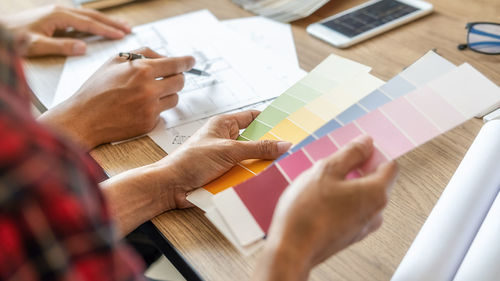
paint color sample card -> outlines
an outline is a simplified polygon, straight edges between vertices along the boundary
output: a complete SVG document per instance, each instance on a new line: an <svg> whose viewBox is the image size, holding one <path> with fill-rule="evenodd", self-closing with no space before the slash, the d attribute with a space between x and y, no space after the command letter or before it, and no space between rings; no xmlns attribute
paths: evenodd
<svg viewBox="0 0 500 281"><path fill-rule="evenodd" d="M268 139L277 140L284 140L296 143L301 141L336 115L361 99L382 84L382 81L369 74L370 68L356 62L335 55L331 55L306 76L271 103L248 127L238 139L243 141ZM250 178L264 170L273 161L250 160L240 163L224 175L202 188L195 191L188 195L188 200L205 211L209 210L212 205L212 196L228 188L236 185ZM330 116L316 115L320 110L315 104L322 106L326 105L330 107ZM322 98L322 102L316 101Z"/></svg>
<svg viewBox="0 0 500 281"><path fill-rule="evenodd" d="M292 148L289 152L284 154L280 159L284 158L308 144L324 136L328 133L345 125L373 110L397 98L407 94L418 87L454 69L456 66L432 51L429 52L412 65L386 83L381 87L374 91L322 126L301 142Z"/></svg>
<svg viewBox="0 0 500 281"><path fill-rule="evenodd" d="M413 89L450 71L457 67L432 51L429 52L397 76L392 79L383 86L366 97L361 101L367 101L362 104L372 110L392 100L392 96L398 97L408 93ZM315 161L321 159L324 154L330 154L336 151L336 146L324 137L308 148L308 155ZM212 202L212 194L208 194L204 200L197 200L197 206L207 211L207 216L215 226L222 224L223 219L217 216L219 212L211 212L214 209ZM220 230L242 253L247 254L257 250L253 245L244 248L240 244L235 244L236 238L231 232ZM313 134L296 146L292 150L299 146L303 146L313 141L318 138ZM330 123L317 130L320 132L325 131L325 126L327 130ZM386 98L380 97L380 92L386 95ZM208 193L207 191L198 193L204 195ZM385 103L377 102L381 100ZM314 133L319 136L319 132ZM228 182L228 187L232 185ZM270 162L265 160L266 164ZM209 216L208 212L212 213Z"/></svg>
<svg viewBox="0 0 500 281"><path fill-rule="evenodd" d="M321 142L325 147L325 151L335 151L357 136L364 134L371 135L374 140L375 152L371 159L356 171L353 176L370 173L381 163L397 158L433 138L453 128L485 110L500 105L500 90L497 86L468 64L464 64L437 79L433 80L405 95L395 99L345 125L327 134L319 140L306 146L271 166L259 175L241 184L226 190L214 196L214 204L241 245L245 246L260 240L268 230L274 209L279 197L293 179L303 171L309 168L316 161L309 154L309 147L313 147L318 160L330 155L326 153L317 155L317 152L322 150L316 142Z"/></svg>

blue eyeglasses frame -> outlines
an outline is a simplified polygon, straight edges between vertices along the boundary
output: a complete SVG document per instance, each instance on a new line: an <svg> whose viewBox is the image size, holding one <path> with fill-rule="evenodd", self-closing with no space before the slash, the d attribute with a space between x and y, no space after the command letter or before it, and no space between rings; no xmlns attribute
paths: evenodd
<svg viewBox="0 0 500 281"><path fill-rule="evenodd" d="M496 39L500 40L500 34L496 34L482 31L475 29L474 30L474 26L480 24L484 24L500 26L500 23L486 22L471 22L466 25L466 29L468 30L467 35L467 44L460 44L458 47L459 50L464 50L468 48L473 51L479 53L489 55L499 55L500 51L492 53L493 52L485 52L476 49L473 47L487 44L490 45L496 45L500 47L500 41L483 41L475 42L471 43L469 40L470 34L476 34Z"/></svg>

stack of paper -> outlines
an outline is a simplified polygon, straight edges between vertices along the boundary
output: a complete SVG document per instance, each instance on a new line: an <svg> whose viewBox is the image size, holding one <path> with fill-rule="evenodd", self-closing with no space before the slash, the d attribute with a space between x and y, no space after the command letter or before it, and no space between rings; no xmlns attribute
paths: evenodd
<svg viewBox="0 0 500 281"><path fill-rule="evenodd" d="M288 22L309 16L310 15L330 0L312 0L308 1L298 0L233 0L233 1L247 10L257 14L263 16L282 22Z"/></svg>
<svg viewBox="0 0 500 281"><path fill-rule="evenodd" d="M349 175L355 177L371 172L378 164L395 159L433 138L460 124L473 116L492 109L500 103L500 89L467 63L457 67L434 53L430 52L414 64L382 86L356 98L349 97L350 91L340 91L333 95L318 95L318 87L329 87L327 81L320 79L334 73L335 65L331 57L282 95L242 134L243 139L255 140L261 137L292 141L295 145L292 150L269 166L269 162L242 163L241 167L254 167L263 171L256 175L245 175L236 168L216 181L218 186L210 185L191 194L188 199L207 212L207 216L241 252L248 254L259 248L268 230L274 209L281 194L294 179L316 162L336 151L358 135L369 134L374 138L375 153L367 164ZM316 93L315 98L301 103L295 102L289 97L299 97L302 92L298 89L305 89L309 92ZM356 75L360 85L369 79L366 73L361 72ZM335 115L329 122L322 121L328 114ZM294 108L292 110L279 112L281 108ZM316 81L309 85L303 81ZM306 88L314 84L317 88ZM239 184L245 178L249 180Z"/></svg>

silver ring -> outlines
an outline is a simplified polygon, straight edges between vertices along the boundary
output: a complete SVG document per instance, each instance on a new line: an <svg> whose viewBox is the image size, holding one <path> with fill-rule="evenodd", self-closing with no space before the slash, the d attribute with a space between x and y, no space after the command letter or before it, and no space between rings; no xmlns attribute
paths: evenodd
<svg viewBox="0 0 500 281"><path fill-rule="evenodd" d="M118 56L124 58L128 60L143 59L145 58L144 55L140 54L138 54L127 52L120 52Z"/></svg>

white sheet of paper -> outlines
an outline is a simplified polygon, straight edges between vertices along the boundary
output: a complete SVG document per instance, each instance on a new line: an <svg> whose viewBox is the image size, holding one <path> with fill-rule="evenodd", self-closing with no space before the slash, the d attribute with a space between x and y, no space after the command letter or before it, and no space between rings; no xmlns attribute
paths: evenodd
<svg viewBox="0 0 500 281"><path fill-rule="evenodd" d="M497 195L500 184L500 173L498 169L498 159L500 159L500 121L492 121L485 124L471 146L408 251L391 280L396 281L402 280L409 281L425 280L430 281L452 280L490 208Z"/></svg>
<svg viewBox="0 0 500 281"><path fill-rule="evenodd" d="M489 211L464 259L461 264L459 269L453 280L458 281L478 280L485 281L497 281L500 276L500 265L499 267L500 258L500 193L499 193ZM497 120L497 130L500 130L500 120ZM497 170L496 173L500 173L500 167L497 166ZM500 188L500 183L497 184Z"/></svg>
<svg viewBox="0 0 500 281"><path fill-rule="evenodd" d="M236 34L225 27L209 12L204 10L135 27L132 34L119 41L96 41L88 44L88 54L83 57L69 58L65 65L52 107L71 96L104 61L121 51L133 50L141 46L148 46L159 53L171 56L192 55L197 59L196 68L204 70L212 74L209 78L186 74L186 87L180 94L179 104L175 108L162 112L161 116L168 128L176 126L269 99L274 98L303 75L296 67L264 50L247 39Z"/></svg>
<svg viewBox="0 0 500 281"><path fill-rule="evenodd" d="M248 17L222 21L225 26L245 37L249 38L256 44L274 54L299 67L299 63L296 52L292 30L290 25L282 23L263 17L258 16L256 17Z"/></svg>

